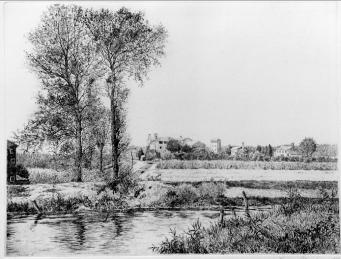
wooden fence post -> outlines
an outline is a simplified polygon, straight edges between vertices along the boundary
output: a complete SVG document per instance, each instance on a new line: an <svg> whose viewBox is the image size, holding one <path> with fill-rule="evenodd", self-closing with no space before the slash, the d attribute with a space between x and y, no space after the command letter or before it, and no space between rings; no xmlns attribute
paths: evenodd
<svg viewBox="0 0 341 259"><path fill-rule="evenodd" d="M236 212L234 207L232 207L232 213L235 219L237 217Z"/></svg>
<svg viewBox="0 0 341 259"><path fill-rule="evenodd" d="M37 200L33 200L32 202L34 206L35 209L37 210L38 214L41 214L42 212L36 201Z"/></svg>
<svg viewBox="0 0 341 259"><path fill-rule="evenodd" d="M246 195L245 191L242 192L244 200L245 212L246 217L249 219L251 218L249 213L249 209L248 198Z"/></svg>
<svg viewBox="0 0 341 259"><path fill-rule="evenodd" d="M224 208L222 207L220 211L220 225L223 226L224 224L224 217L225 213L224 212Z"/></svg>

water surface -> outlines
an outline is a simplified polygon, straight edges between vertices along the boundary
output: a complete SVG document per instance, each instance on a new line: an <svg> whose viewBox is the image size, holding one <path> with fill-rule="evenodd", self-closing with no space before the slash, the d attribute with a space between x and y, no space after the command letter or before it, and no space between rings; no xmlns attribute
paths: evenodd
<svg viewBox="0 0 341 259"><path fill-rule="evenodd" d="M219 212L215 211L148 211L146 212L120 213L110 214L92 213L76 215L54 215L38 217L36 216L12 216L8 218L7 225L7 255L26 256L50 256L84 254L93 255L144 255L155 254L150 248L153 244L158 245L166 236L170 236L170 228L176 228L177 232L181 232L188 229L192 223L199 219L203 226L208 226L210 223L218 221L219 216Z"/></svg>

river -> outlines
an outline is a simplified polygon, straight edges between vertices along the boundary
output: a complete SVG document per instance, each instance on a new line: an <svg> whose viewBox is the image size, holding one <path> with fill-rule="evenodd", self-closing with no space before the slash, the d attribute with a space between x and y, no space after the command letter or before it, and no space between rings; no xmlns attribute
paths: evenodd
<svg viewBox="0 0 341 259"><path fill-rule="evenodd" d="M7 255L12 256L52 256L81 254L94 255L150 255L155 254L150 247L153 245L158 245L166 236L170 236L170 228L174 228L179 232L186 230L190 227L192 223L199 219L203 226L207 226L212 222L218 221L219 216L219 212L215 211L189 211L152 211L125 213L105 214L101 213L88 213L73 215L52 215L39 217L35 216L9 216L7 222ZM231 216L228 213L226 217Z"/></svg>

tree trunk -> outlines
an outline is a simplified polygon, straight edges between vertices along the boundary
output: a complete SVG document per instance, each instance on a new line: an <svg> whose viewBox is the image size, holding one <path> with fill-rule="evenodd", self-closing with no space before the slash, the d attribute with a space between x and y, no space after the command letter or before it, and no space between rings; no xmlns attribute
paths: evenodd
<svg viewBox="0 0 341 259"><path fill-rule="evenodd" d="M112 156L112 164L114 176L115 179L118 179L119 173L119 144L120 140L118 135L119 123L118 117L119 109L115 103L115 88L112 89L111 98L111 136Z"/></svg>
<svg viewBox="0 0 341 259"><path fill-rule="evenodd" d="M99 159L100 165L100 172L103 172L103 145L101 145L100 148L100 155Z"/></svg>
<svg viewBox="0 0 341 259"><path fill-rule="evenodd" d="M82 133L82 125L80 120L76 123L78 123L77 128L77 157L76 161L77 173L77 182L82 182Z"/></svg>

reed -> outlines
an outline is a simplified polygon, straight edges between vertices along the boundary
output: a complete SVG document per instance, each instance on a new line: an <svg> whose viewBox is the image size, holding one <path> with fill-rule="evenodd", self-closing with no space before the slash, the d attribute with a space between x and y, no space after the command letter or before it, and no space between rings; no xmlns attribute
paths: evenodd
<svg viewBox="0 0 341 259"><path fill-rule="evenodd" d="M306 203L297 198L290 197L294 199L279 208L268 212L258 213L251 218L233 217L225 220L223 224L216 222L204 229L198 220L190 227L188 231L178 234L175 229L171 230L170 237L165 238L158 246L152 245L153 251L161 254L188 253L198 253L202 254L213 253L325 253L340 253L340 239L339 214L338 200L326 200L317 204ZM285 212L284 209L292 208L290 213Z"/></svg>

